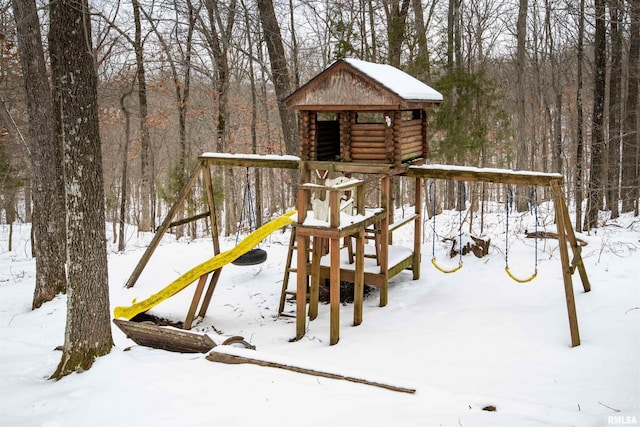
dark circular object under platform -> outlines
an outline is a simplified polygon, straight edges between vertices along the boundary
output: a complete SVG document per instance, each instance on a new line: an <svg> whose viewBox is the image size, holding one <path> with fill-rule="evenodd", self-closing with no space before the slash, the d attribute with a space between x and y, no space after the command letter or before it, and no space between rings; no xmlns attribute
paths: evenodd
<svg viewBox="0 0 640 427"><path fill-rule="evenodd" d="M257 265L262 263L266 261L267 257L267 252L264 250L259 248L255 248L243 254L234 260L232 264L240 266L244 266Z"/></svg>

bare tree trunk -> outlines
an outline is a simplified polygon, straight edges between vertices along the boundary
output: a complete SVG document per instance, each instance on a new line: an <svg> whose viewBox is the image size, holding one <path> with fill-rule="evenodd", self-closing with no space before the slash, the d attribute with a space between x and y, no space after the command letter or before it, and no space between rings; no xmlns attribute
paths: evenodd
<svg viewBox="0 0 640 427"><path fill-rule="evenodd" d="M130 137L130 113L127 109L125 104L126 98L133 92L130 90L120 97L120 108L124 115L124 128L125 137L123 149L121 183L121 194L119 220L119 228L118 251L123 253L125 246L125 227L127 207L128 187L128 156Z"/></svg>
<svg viewBox="0 0 640 427"><path fill-rule="evenodd" d="M17 26L18 44L25 84L27 107L29 113L30 153L33 176L33 248L36 260L36 282L32 305L34 309L51 300L59 293L65 293L67 284L65 273L65 230L64 185L62 178L62 149L55 137L55 125L52 107L52 97L49 85L35 0L14 0L12 3Z"/></svg>
<svg viewBox="0 0 640 427"><path fill-rule="evenodd" d="M583 83L584 40L584 0L580 0L579 21L578 28L577 57L576 108L577 112L576 158L575 185L575 202L576 206L575 221L575 228L578 232L582 231L583 174L583 126L584 126L582 93Z"/></svg>
<svg viewBox="0 0 640 427"><path fill-rule="evenodd" d="M32 206L31 185L32 185L30 176L25 179L24 191L25 211L25 223L32 223Z"/></svg>
<svg viewBox="0 0 640 427"><path fill-rule="evenodd" d="M109 353L113 345L110 322L107 263L106 250L105 217L101 147L98 117L97 94L97 78L93 53L89 11L87 0L58 0L50 2L51 24L49 38L54 100L59 106L64 155L64 175L66 195L67 237L67 267L68 287L67 318L62 358L52 378L59 379L73 372L80 372L90 369L96 357Z"/></svg>
<svg viewBox="0 0 640 427"><path fill-rule="evenodd" d="M563 111L562 92L559 82L560 77L558 73L558 63L551 23L551 12L552 6L548 0L545 0L545 25L548 42L549 58L551 62L551 75L553 92L555 96L555 104L554 113L550 122L552 126L552 148L551 152L552 156L552 172L562 173L563 168L562 161L562 119ZM544 160L546 163L546 155ZM547 171L545 167L544 171Z"/></svg>
<svg viewBox="0 0 640 427"><path fill-rule="evenodd" d="M427 22L426 24L424 20L424 12L422 2L421 0L411 0L412 5L415 18L415 23L417 36L418 52L415 59L415 63L414 67L418 75L422 77L427 81L431 80L430 59L427 41L427 29L437 1L432 1Z"/></svg>
<svg viewBox="0 0 640 427"><path fill-rule="evenodd" d="M230 71L227 53L230 49L230 39L235 21L236 0L231 0L229 7L229 13L226 25L222 22L217 0L206 0L205 5L209 22L209 30L205 35L213 56L216 66L216 88L218 113L216 131L216 150L220 152L230 152L229 141L229 130L226 122L229 117L228 99L229 95L229 85ZM225 191L224 198L224 211L225 219L224 224L225 234L229 235L234 232L234 203L232 191ZM234 178L232 168L228 168L222 173L223 188L227 190L231 189Z"/></svg>
<svg viewBox="0 0 640 427"><path fill-rule="evenodd" d="M399 67L401 58L402 46L404 40L406 25L406 21L410 4L410 0L391 0L383 2L387 23L388 51L388 58L389 64L395 67Z"/></svg>
<svg viewBox="0 0 640 427"><path fill-rule="evenodd" d="M249 70L251 93L251 137L252 153L257 154L257 91L255 77L254 62L252 58L254 49L253 42L253 36L249 30L250 26L250 17L247 9L243 2L245 24L247 28L247 42L250 55L248 59L249 63ZM255 184L256 212L256 228L260 228L263 224L263 195L260 168L255 168L254 175ZM291 11L293 17L293 8Z"/></svg>
<svg viewBox="0 0 640 427"><path fill-rule="evenodd" d="M609 81L609 134L607 160L607 189L605 193L606 197L606 209L611 211L611 218L616 218L620 215L618 206L620 186L619 187L620 169L620 139L622 103L621 93L622 65L622 40L620 20L621 15L620 10L621 7L620 0L609 0L610 25L611 43L611 69Z"/></svg>
<svg viewBox="0 0 640 427"><path fill-rule="evenodd" d="M406 21L410 4L410 0L393 0L383 3L385 10L387 25L388 47L388 60L390 65L399 68L401 59L402 47L404 40L406 25ZM402 202L397 196L401 194L400 189L400 179L392 175L390 185L392 190L390 195L389 206L399 208ZM393 214L391 214L389 219L390 223L394 222Z"/></svg>
<svg viewBox="0 0 640 427"><path fill-rule="evenodd" d="M187 0L187 24L185 46L177 50L182 54L179 62L175 59L173 54L176 50L168 45L156 23L143 8L138 9L142 13L156 35L163 51L172 76L178 119L179 149L178 158L176 169L179 189L184 186L189 172L186 170L189 151L187 136L187 115L190 99L191 65L191 59L193 52L193 34L197 16L191 0ZM182 237L185 227L181 225L176 228L176 238ZM185 204L189 210L193 204L192 199L188 199ZM182 218L183 212L178 212L176 219ZM177 69L180 65L181 70ZM153 157L151 160L153 166Z"/></svg>
<svg viewBox="0 0 640 427"><path fill-rule="evenodd" d="M627 93L626 107L622 145L622 213L630 212L635 209L636 216L638 211L639 173L640 160L639 156L640 144L640 125L637 115L639 107L638 102L638 92L640 88L640 36L640 1L634 0L630 2L630 19L631 23L629 45L629 77Z"/></svg>
<svg viewBox="0 0 640 427"><path fill-rule="evenodd" d="M371 30L371 52L368 60L376 62L378 58L378 49L377 45L378 45L376 33L375 28L375 9L373 6L373 0L367 0L368 8L369 12L368 17L369 15L369 26Z"/></svg>
<svg viewBox="0 0 640 427"><path fill-rule="evenodd" d="M457 17L456 13L457 9L457 2L460 0L449 0L448 6L447 27L447 70L452 73L454 66L454 60L455 44L454 37L456 25Z"/></svg>
<svg viewBox="0 0 640 427"><path fill-rule="evenodd" d="M527 28L528 0L519 0L519 6L517 22L517 40L516 63L516 106L517 122L516 135L517 139L516 166L517 170L524 170L528 168L528 162L530 155L529 147L526 129L526 111L525 94L526 82L525 78L526 68L526 50ZM527 209L527 199L525 195L526 189L522 185L516 188L516 210L523 211Z"/></svg>
<svg viewBox="0 0 640 427"><path fill-rule="evenodd" d="M295 20L294 5L293 0L289 0L289 6L291 34L291 53L293 68L292 72L293 76L293 84L296 89L300 86L299 63L298 59L299 54L299 50Z"/></svg>
<svg viewBox="0 0 640 427"><path fill-rule="evenodd" d="M590 170L584 228L588 230L597 226L598 214L602 206L603 194L604 162L605 158L604 153L604 115L605 93L606 61L606 36L605 13L605 0L595 0L595 22L594 49L594 81L592 127Z"/></svg>
<svg viewBox="0 0 640 427"><path fill-rule="evenodd" d="M284 104L284 100L292 91L291 81L286 58L279 25L276 16L272 0L257 0L257 3L265 41L270 60L271 70L271 74L277 100L279 113L283 135L285 151L286 155L299 155L298 126L296 113ZM297 183L299 175L298 169L288 171L288 174L292 184Z"/></svg>
<svg viewBox="0 0 640 427"><path fill-rule="evenodd" d="M154 226L152 189L153 185L152 160L151 142L148 121L148 106L145 69L143 52L142 33L139 5L138 0L133 0L132 3L134 15L135 31L134 48L136 56L139 112L140 122L141 151L140 155L141 169L141 195L140 193L141 204L140 208L141 212L139 227L139 231L148 232L153 230Z"/></svg>
<svg viewBox="0 0 640 427"><path fill-rule="evenodd" d="M275 13L272 0L258 0L257 3L265 40L270 59L272 78L277 99L285 145L286 154L291 155L298 155L299 151L297 122L295 113L285 105L283 101L292 91L290 76L287 67L287 62L279 25Z"/></svg>

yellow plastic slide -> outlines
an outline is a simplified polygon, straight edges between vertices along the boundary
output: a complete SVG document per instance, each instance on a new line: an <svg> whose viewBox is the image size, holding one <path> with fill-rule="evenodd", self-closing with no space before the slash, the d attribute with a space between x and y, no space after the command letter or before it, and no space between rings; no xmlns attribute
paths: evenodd
<svg viewBox="0 0 640 427"><path fill-rule="evenodd" d="M295 210L287 213L271 221L254 231L241 241L233 248L223 252L200 264L185 273L171 283L159 292L138 303L134 301L132 305L127 307L119 306L114 309L114 318L123 318L130 319L137 315L150 309L166 299L176 294L194 282L201 276L216 270L233 261L243 254L249 251L259 244L264 238L273 232L293 222L292 216L296 214Z"/></svg>

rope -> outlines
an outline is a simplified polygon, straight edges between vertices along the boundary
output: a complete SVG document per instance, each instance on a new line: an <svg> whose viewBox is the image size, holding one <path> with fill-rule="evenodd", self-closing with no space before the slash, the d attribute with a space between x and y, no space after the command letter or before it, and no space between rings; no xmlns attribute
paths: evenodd
<svg viewBox="0 0 640 427"><path fill-rule="evenodd" d="M250 181L249 169L247 166L246 171L246 185L245 190L243 195L242 208L240 216L239 224L237 229L236 238L236 245L238 244L240 233L244 221L245 205L247 208L247 212L249 227L249 231L252 232L257 224L257 220L255 218L255 213L253 205L252 195Z"/></svg>
<svg viewBox="0 0 640 427"><path fill-rule="evenodd" d="M428 190L429 200L432 201L433 211L433 220L432 227L433 231L432 246L432 259L431 261L435 268L443 273L452 273L456 272L462 268L462 210L459 210L459 265L451 269L445 269L438 265L436 259L435 252L436 230L436 212L435 181L432 181L429 186ZM460 194L459 197L462 197L464 202L465 194Z"/></svg>
<svg viewBox="0 0 640 427"><path fill-rule="evenodd" d="M533 280L537 277L538 257L538 216L537 195L537 191L535 188L531 191L530 198L530 213L534 210L534 219L535 217L534 226L535 227L534 234L534 243L535 247L534 254L534 272L532 276L522 279L513 275L510 270L508 264L509 220L509 213L513 206L513 193L511 189L507 189L506 214L506 219L505 252L505 271L511 279L519 283L527 283Z"/></svg>

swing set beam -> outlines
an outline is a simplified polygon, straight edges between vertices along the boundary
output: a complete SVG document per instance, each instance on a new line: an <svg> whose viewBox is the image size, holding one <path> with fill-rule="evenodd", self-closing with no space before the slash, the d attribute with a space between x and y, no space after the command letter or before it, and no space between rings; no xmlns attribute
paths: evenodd
<svg viewBox="0 0 640 427"><path fill-rule="evenodd" d="M515 185L525 185L550 187L553 197L565 294L569 322L572 348L580 345L580 340L572 278L573 271L578 270L584 291L589 292L591 287L581 255L581 248L572 225L565 199L561 188L565 181L561 174L511 170L444 165L421 165L419 166L410 166L406 174L408 176L426 179L440 179L473 182L486 182ZM573 253L573 260L569 260L569 247Z"/></svg>
<svg viewBox="0 0 640 427"><path fill-rule="evenodd" d="M563 175L556 173L548 173L524 171L516 171L503 169L468 167L445 165L438 165L432 164L430 165L410 166L406 175L408 176L429 179L438 179L473 182L485 182L518 185L551 186L552 181L557 181L561 186L564 181Z"/></svg>

